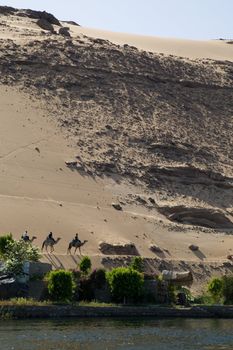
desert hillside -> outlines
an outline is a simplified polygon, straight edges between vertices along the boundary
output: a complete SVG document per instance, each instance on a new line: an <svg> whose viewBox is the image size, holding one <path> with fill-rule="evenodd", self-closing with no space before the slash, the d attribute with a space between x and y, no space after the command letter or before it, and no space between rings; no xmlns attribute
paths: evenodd
<svg viewBox="0 0 233 350"><path fill-rule="evenodd" d="M151 269L164 268L158 264L171 264L183 260L198 267L198 263L219 264L216 271L226 268L222 264L232 250L233 216L233 47L230 41L197 42L134 36L90 30L71 23L61 22L51 15L34 11L0 7L0 121L2 126L0 130L0 219L2 232L11 231L18 237L26 227L31 234L36 234L39 246L50 229L61 239L55 248L58 254L52 257L45 255L44 259L52 259L56 266L76 264L76 258L65 256L68 242L78 230L82 239L88 240L82 250L96 259L97 263L110 263L112 251L99 250L99 243L103 241L109 244L133 245L137 253L150 259ZM197 253L189 249L190 243L200 247ZM118 211L113 207L113 203L121 205Z"/></svg>

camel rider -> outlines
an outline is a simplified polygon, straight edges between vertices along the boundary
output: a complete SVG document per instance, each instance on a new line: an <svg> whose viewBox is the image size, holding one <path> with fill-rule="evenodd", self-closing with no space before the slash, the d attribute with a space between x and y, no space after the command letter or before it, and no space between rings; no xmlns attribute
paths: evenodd
<svg viewBox="0 0 233 350"><path fill-rule="evenodd" d="M21 239L25 241L26 242L28 242L30 238L29 237L27 230L25 230L21 237Z"/></svg>
<svg viewBox="0 0 233 350"><path fill-rule="evenodd" d="M77 232L73 241L76 243L79 242L81 243L81 239L80 241L79 237Z"/></svg>
<svg viewBox="0 0 233 350"><path fill-rule="evenodd" d="M47 237L47 239L49 239L53 241L54 243L55 241L54 237L53 239L53 234L51 231Z"/></svg>

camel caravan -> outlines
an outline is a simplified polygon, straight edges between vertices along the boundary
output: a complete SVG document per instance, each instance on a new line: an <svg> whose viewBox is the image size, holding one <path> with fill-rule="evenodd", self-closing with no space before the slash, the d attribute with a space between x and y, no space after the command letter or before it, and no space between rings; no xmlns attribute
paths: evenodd
<svg viewBox="0 0 233 350"><path fill-rule="evenodd" d="M55 249L54 248L54 247L61 239L59 236L56 240L53 236L53 234L51 231L49 234L43 242L41 249L43 253L44 249L47 253L53 253ZM74 255L76 252L78 248L81 256L81 247L88 242L87 240L81 241L79 238L77 232L75 236L68 244L67 254L71 254L71 251L73 247L74 249ZM38 237L34 236L31 239L29 236L27 231L26 231L22 234L21 239L24 241L28 243L32 243ZM48 247L51 250L49 251L48 252Z"/></svg>

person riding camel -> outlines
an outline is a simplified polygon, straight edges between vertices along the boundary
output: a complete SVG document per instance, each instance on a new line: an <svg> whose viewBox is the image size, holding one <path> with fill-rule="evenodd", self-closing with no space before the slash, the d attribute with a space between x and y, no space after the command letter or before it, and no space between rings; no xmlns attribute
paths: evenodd
<svg viewBox="0 0 233 350"><path fill-rule="evenodd" d="M29 231L25 230L21 237L21 239L25 241L26 242L28 242L30 239L28 233L28 232Z"/></svg>
<svg viewBox="0 0 233 350"><path fill-rule="evenodd" d="M81 240L80 240L77 232L75 235L75 238L72 240L75 242L80 242L81 244Z"/></svg>
<svg viewBox="0 0 233 350"><path fill-rule="evenodd" d="M47 237L47 239L49 239L53 241L54 243L55 241L55 240L53 236L53 234L51 231Z"/></svg>

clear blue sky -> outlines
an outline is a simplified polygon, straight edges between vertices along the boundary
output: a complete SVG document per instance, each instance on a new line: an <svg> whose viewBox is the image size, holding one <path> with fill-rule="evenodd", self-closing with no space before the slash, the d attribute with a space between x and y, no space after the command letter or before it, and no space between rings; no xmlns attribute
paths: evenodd
<svg viewBox="0 0 233 350"><path fill-rule="evenodd" d="M0 5L4 5L13 6L19 8L28 8L41 10L45 10L52 13L60 19L72 20L76 21L83 26L121 32L170 37L198 39L233 38L233 0L64 0L2 0Z"/></svg>

